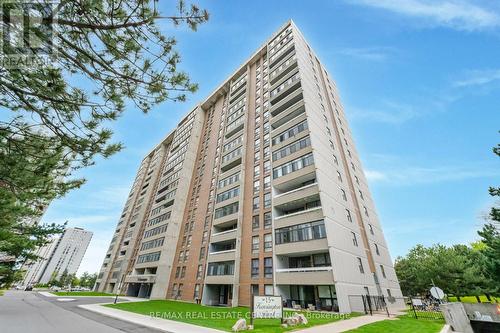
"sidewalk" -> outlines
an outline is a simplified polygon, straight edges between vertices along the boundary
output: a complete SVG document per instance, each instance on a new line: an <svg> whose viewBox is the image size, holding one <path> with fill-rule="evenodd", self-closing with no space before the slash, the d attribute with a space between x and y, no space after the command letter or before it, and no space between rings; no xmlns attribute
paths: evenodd
<svg viewBox="0 0 500 333"><path fill-rule="evenodd" d="M39 291L38 293L46 297L50 297L65 298L67 297L72 298L107 298L105 297L114 298L115 296L116 295L102 296L88 296L68 295L55 295L50 292ZM132 302L149 301L149 299L143 298L133 297L123 296L119 296L117 297L121 300L126 300Z"/></svg>
<svg viewBox="0 0 500 333"><path fill-rule="evenodd" d="M155 318L144 315L134 313L105 307L100 304L90 304L86 305L79 305L80 308L106 316L133 323L139 325L164 331L166 332L175 333L187 332L192 333L227 333L227 332L176 321L158 318Z"/></svg>
<svg viewBox="0 0 500 333"><path fill-rule="evenodd" d="M372 316L366 315L345 320L343 320L323 325L311 327L303 330L293 331L299 333L339 333L354 329L364 325L371 324L379 321L388 320L398 320L394 317L387 317L387 315L381 315L377 314Z"/></svg>

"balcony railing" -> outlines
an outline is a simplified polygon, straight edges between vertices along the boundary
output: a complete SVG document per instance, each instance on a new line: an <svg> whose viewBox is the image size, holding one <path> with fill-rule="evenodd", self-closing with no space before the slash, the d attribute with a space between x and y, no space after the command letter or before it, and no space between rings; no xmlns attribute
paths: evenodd
<svg viewBox="0 0 500 333"><path fill-rule="evenodd" d="M311 272L328 271L332 271L332 267L330 266L326 266L322 267L310 267L292 268L288 268L276 269L276 272L279 273L288 273L307 272Z"/></svg>

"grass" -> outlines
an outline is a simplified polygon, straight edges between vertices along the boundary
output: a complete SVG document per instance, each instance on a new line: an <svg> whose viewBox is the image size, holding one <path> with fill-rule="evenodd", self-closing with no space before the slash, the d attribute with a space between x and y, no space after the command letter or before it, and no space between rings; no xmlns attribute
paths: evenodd
<svg viewBox="0 0 500 333"><path fill-rule="evenodd" d="M221 307L205 306L184 302L168 300L152 300L143 302L132 302L103 305L108 307L132 312L149 316L153 315L156 317L173 320L226 331L230 331L237 319L244 317L249 325L249 308L245 307L237 307L231 308ZM357 316L359 314L341 315L333 313L307 312L302 312L310 322L306 325L284 328L280 327L280 319L256 319L254 322L254 330L251 332L260 333L267 333L284 332L324 324ZM285 316L291 316L294 312L285 310Z"/></svg>
<svg viewBox="0 0 500 333"><path fill-rule="evenodd" d="M464 297L460 297L461 302L468 303L477 303L477 300L475 296L462 296ZM483 296L479 296L481 301L481 302L485 303L489 303L489 302L486 296L482 295ZM447 299L451 302L458 302L458 298L453 296L451 296ZM492 296L490 297L492 301L500 302L500 298L496 298Z"/></svg>
<svg viewBox="0 0 500 333"><path fill-rule="evenodd" d="M69 292L64 291L62 292L50 292L53 294L59 296L116 296L113 294L105 293L101 292L85 291L67 291Z"/></svg>
<svg viewBox="0 0 500 333"><path fill-rule="evenodd" d="M407 316L401 316L394 320L386 320L362 326L356 329L348 331L346 332L353 333L416 333L414 332L423 333L439 333L445 323L441 320L436 320L422 319L418 320Z"/></svg>
<svg viewBox="0 0 500 333"><path fill-rule="evenodd" d="M3 296L4 294L4 290L0 290L0 296Z"/></svg>

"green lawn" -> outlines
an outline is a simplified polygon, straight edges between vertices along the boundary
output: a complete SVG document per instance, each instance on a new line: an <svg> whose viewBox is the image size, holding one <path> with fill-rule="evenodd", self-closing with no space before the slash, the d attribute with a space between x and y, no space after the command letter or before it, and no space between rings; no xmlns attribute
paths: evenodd
<svg viewBox="0 0 500 333"><path fill-rule="evenodd" d="M477 300L475 296L464 296L460 298L461 300L461 302L468 303L477 303ZM481 301L481 302L488 303L490 303L489 302L486 296L482 295L483 296L479 296ZM458 302L458 301L457 297L451 296L447 299L451 302ZM492 296L493 297L490 297L492 301L495 301L500 302L500 298L496 298Z"/></svg>
<svg viewBox="0 0 500 333"><path fill-rule="evenodd" d="M74 291L68 292L64 291L62 292L50 292L53 294L59 296L116 296L113 294L105 293L101 292L83 291Z"/></svg>
<svg viewBox="0 0 500 333"><path fill-rule="evenodd" d="M444 321L423 319L419 320L405 316L401 316L394 320L386 320L371 324L359 327L358 329L351 330L346 332L355 333L418 333L439 333L445 323Z"/></svg>
<svg viewBox="0 0 500 333"><path fill-rule="evenodd" d="M137 313L149 316L153 315L157 317L184 322L197 325L226 331L230 331L237 319L242 318L246 318L249 325L249 308L243 307L228 308L222 307L201 306L196 304L177 301L165 300L152 300L144 302L133 302L103 305L108 307ZM254 328L253 332L257 333L278 332L284 332L313 326L350 318L359 314L343 315L339 315L334 313L302 312L309 320L308 325L302 325L285 329L280 327L280 320L276 319L256 319L254 323ZM285 316L289 316L294 313L289 311L285 311Z"/></svg>

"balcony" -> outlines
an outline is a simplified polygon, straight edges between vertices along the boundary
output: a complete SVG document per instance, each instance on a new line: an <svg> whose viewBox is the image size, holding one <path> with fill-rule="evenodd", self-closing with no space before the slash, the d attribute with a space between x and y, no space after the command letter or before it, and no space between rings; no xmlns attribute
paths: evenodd
<svg viewBox="0 0 500 333"><path fill-rule="evenodd" d="M232 230L221 231L223 232L212 233L211 238L211 242L213 243L229 241L235 239L237 234L236 231L236 229L230 229Z"/></svg>
<svg viewBox="0 0 500 333"><path fill-rule="evenodd" d="M295 90L296 88L300 86L301 80L298 70L296 70L277 82L274 86L270 87L271 94L270 99L270 105L274 105L289 95L291 91Z"/></svg>
<svg viewBox="0 0 500 333"><path fill-rule="evenodd" d="M288 209L292 205L296 203L301 204L305 203L309 198L318 197L319 192L319 188L317 183L312 184L308 185L283 193L278 195L273 198L273 204L275 208L282 209Z"/></svg>
<svg viewBox="0 0 500 333"><path fill-rule="evenodd" d="M295 49L295 41L291 40L286 44L273 55L271 56L269 65L269 69L273 69L277 64Z"/></svg>
<svg viewBox="0 0 500 333"><path fill-rule="evenodd" d="M239 130L243 128L244 124L244 117L239 120L226 127L225 137L228 138L239 131Z"/></svg>
<svg viewBox="0 0 500 333"><path fill-rule="evenodd" d="M271 72L270 77L270 84L272 85L294 69L297 65L297 61L296 56L294 53L292 56L281 62L277 68Z"/></svg>
<svg viewBox="0 0 500 333"><path fill-rule="evenodd" d="M293 242L281 244L275 244L274 249L274 254L279 255L310 254L324 252L328 250L328 245L327 238L320 238L322 239L317 239L298 242ZM305 222L307 220L301 219L298 223L294 223L296 224Z"/></svg>
<svg viewBox="0 0 500 333"><path fill-rule="evenodd" d="M238 218L238 212L237 212L230 214L213 220L213 225L219 227L224 227L229 226L237 222Z"/></svg>
<svg viewBox="0 0 500 333"><path fill-rule="evenodd" d="M234 282L234 275L212 275L210 276L206 276L204 282L207 284L214 284L218 285L225 284L227 285L235 283Z"/></svg>
<svg viewBox="0 0 500 333"><path fill-rule="evenodd" d="M156 275L154 274L144 274L140 275L127 275L125 278L125 283L154 283L156 280Z"/></svg>
<svg viewBox="0 0 500 333"><path fill-rule="evenodd" d="M235 90L231 92L230 100L229 103L231 104L244 94L246 91L246 83L245 83L236 88ZM243 89L241 88L244 87Z"/></svg>
<svg viewBox="0 0 500 333"><path fill-rule="evenodd" d="M208 258L208 262L213 262L230 261L234 261L235 259L235 255L236 249L230 249L232 250L227 250L212 252L210 252Z"/></svg>
<svg viewBox="0 0 500 333"><path fill-rule="evenodd" d="M303 100L303 91L299 84L299 87L280 100L280 101L275 104L271 106L271 110L270 111L271 115L275 116L284 111L293 105L301 100Z"/></svg>
<svg viewBox="0 0 500 333"><path fill-rule="evenodd" d="M272 115L270 122L271 127L274 129L279 127L291 120L299 116L300 115L305 113L305 104L303 99L300 99L292 105L288 109L283 109L280 113L276 113Z"/></svg>
<svg viewBox="0 0 500 333"><path fill-rule="evenodd" d="M328 267L316 267L296 268L292 268L276 269L275 274L275 278L276 284L289 285L287 284L298 285L329 285L334 284L334 279L331 265Z"/></svg>
<svg viewBox="0 0 500 333"><path fill-rule="evenodd" d="M292 189L297 188L301 184L313 179L316 178L315 165L313 164L306 167L275 179L273 179L272 183L274 187L278 190L282 192L286 192Z"/></svg>
<svg viewBox="0 0 500 333"><path fill-rule="evenodd" d="M274 222L275 228L279 228L284 227L295 225L307 222L323 219L324 215L323 214L322 207L313 207L315 208L308 209L290 214L276 217L274 218Z"/></svg>
<svg viewBox="0 0 500 333"><path fill-rule="evenodd" d="M236 156L229 160L223 163L221 163L221 168L220 166L221 172L224 172L233 168L237 165L241 164L242 160L242 156L241 154L237 156Z"/></svg>

